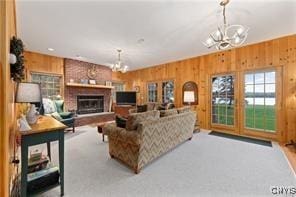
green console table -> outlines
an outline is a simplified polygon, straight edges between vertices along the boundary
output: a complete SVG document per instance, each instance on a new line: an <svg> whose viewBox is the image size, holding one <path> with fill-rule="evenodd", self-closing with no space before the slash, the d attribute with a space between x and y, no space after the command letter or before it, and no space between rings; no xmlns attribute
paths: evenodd
<svg viewBox="0 0 296 197"><path fill-rule="evenodd" d="M50 142L54 141L58 141L59 149L59 164L60 180L58 184L53 186L52 185L39 192L43 192L56 186L60 186L60 192L62 197L64 194L64 130L66 126L55 119L49 116L41 116L36 124L31 125L32 130L24 132L20 132L21 138L21 197L27 197L27 185L28 163L28 150L29 146L38 145L38 144L47 143L47 149L48 155L51 161Z"/></svg>

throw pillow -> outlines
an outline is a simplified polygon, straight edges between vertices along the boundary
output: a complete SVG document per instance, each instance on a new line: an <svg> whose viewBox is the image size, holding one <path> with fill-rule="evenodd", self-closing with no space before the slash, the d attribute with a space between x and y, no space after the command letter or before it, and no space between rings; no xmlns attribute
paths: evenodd
<svg viewBox="0 0 296 197"><path fill-rule="evenodd" d="M146 112L147 110L147 105L137 105L137 113Z"/></svg>
<svg viewBox="0 0 296 197"><path fill-rule="evenodd" d="M166 107L162 105L159 105L157 108L157 110L166 110Z"/></svg>
<svg viewBox="0 0 296 197"><path fill-rule="evenodd" d="M122 128L126 128L126 125L127 119L124 118L118 115L116 115L116 120L115 118L116 122L116 126Z"/></svg>
<svg viewBox="0 0 296 197"><path fill-rule="evenodd" d="M184 106L186 107L178 108L177 110L179 114L181 113L190 112L191 110L190 106Z"/></svg>
<svg viewBox="0 0 296 197"><path fill-rule="evenodd" d="M62 113L64 110L64 100L55 100L54 102L56 106L57 111L58 113Z"/></svg>
<svg viewBox="0 0 296 197"><path fill-rule="evenodd" d="M63 120L62 119L62 117L58 114L60 113L55 112L51 114L52 117L59 121Z"/></svg>
<svg viewBox="0 0 296 197"><path fill-rule="evenodd" d="M45 115L46 114L50 114L56 112L56 106L54 102L50 99L46 98L43 98L42 101Z"/></svg>
<svg viewBox="0 0 296 197"><path fill-rule="evenodd" d="M149 111L141 113L137 113L131 114L129 115L127 120L126 127L127 130L136 130L138 126L139 123L143 121L150 120L158 120L160 117L160 112L155 110L151 111Z"/></svg>
<svg viewBox="0 0 296 197"><path fill-rule="evenodd" d="M166 106L167 109L171 109L175 108L175 105L172 103L168 103Z"/></svg>
<svg viewBox="0 0 296 197"><path fill-rule="evenodd" d="M151 102L150 102L146 104L147 106L147 111L151 111L155 109L155 103Z"/></svg>
<svg viewBox="0 0 296 197"><path fill-rule="evenodd" d="M171 109L167 110L161 110L160 113L160 117L165 117L178 114L178 111L175 109Z"/></svg>

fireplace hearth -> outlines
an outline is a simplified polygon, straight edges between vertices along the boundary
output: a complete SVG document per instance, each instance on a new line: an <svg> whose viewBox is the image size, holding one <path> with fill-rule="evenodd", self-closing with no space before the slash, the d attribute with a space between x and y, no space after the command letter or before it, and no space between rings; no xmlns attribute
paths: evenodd
<svg viewBox="0 0 296 197"><path fill-rule="evenodd" d="M86 114L95 113L104 112L104 96L102 95L78 95L77 98L77 114Z"/></svg>

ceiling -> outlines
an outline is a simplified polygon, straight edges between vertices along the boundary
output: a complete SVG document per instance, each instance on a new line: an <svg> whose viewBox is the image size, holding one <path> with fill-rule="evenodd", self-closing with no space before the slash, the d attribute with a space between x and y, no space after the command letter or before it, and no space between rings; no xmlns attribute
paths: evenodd
<svg viewBox="0 0 296 197"><path fill-rule="evenodd" d="M201 43L207 38L208 34L217 29L217 24L222 22L221 11L218 0L172 1L90 1L75 1L65 0L61 1L47 0L17 0L17 25L18 35L24 42L27 50L61 57L65 57L105 65L115 62L117 56L116 49L123 49L122 60L132 70L210 53L216 49L208 49ZM232 0L226 9L226 13L229 24L240 24L250 27L249 35L245 44L249 44L296 33L296 0ZM54 51L47 50L53 47Z"/></svg>

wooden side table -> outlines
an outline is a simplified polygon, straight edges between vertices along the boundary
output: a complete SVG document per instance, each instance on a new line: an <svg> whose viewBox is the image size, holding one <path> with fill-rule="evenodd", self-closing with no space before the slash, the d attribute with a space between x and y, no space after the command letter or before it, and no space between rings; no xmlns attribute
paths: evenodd
<svg viewBox="0 0 296 197"><path fill-rule="evenodd" d="M48 155L51 160L51 156L50 143L52 141L59 141L59 166L60 180L58 184L53 186L50 186L39 192L43 192L48 190L56 186L60 186L61 192L61 196L65 195L64 194L64 129L67 128L65 125L60 122L49 116L42 116L37 123L31 126L32 130L24 132L20 132L21 138L21 197L27 197L27 185L28 163L28 150L29 146L38 145L38 144L47 143Z"/></svg>
<svg viewBox="0 0 296 197"><path fill-rule="evenodd" d="M106 124L115 123L115 121L108 121L106 122L102 122L97 124L97 129L98 133L101 133L102 135L102 140L104 143L105 139L104 137L105 135L103 131L103 128Z"/></svg>
<svg viewBox="0 0 296 197"><path fill-rule="evenodd" d="M116 115L119 115L126 118L127 116L128 118L129 112L130 109L134 109L137 107L130 105L117 105L114 107L114 111Z"/></svg>

